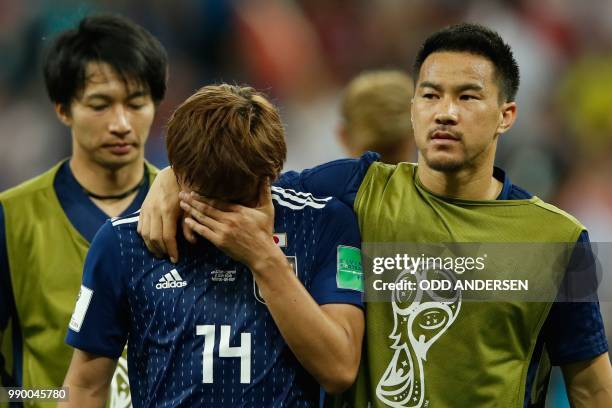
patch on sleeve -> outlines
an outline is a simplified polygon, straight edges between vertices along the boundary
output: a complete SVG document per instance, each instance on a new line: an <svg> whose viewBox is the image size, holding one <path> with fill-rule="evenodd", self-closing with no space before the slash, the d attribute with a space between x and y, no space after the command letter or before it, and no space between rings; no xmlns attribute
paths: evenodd
<svg viewBox="0 0 612 408"><path fill-rule="evenodd" d="M364 292L363 272L361 258L361 250L358 248L346 246L337 246L337 274L336 279L338 288L354 290Z"/></svg>
<svg viewBox="0 0 612 408"><path fill-rule="evenodd" d="M94 291L82 285L77 298L76 305L69 324L69 328L75 332L79 332L83 322Z"/></svg>

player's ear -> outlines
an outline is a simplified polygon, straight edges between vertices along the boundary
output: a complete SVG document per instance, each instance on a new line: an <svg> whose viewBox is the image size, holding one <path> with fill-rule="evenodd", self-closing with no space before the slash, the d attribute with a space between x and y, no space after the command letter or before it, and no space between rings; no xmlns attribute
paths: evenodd
<svg viewBox="0 0 612 408"><path fill-rule="evenodd" d="M54 107L55 112L59 120L65 125L69 127L73 126L72 125L72 118L70 112L70 108L67 106L63 104L56 103Z"/></svg>
<svg viewBox="0 0 612 408"><path fill-rule="evenodd" d="M511 128L514 123L516 119L517 111L517 106L515 102L507 102L502 105L500 113L500 119L497 130L497 134L501 134L504 133Z"/></svg>

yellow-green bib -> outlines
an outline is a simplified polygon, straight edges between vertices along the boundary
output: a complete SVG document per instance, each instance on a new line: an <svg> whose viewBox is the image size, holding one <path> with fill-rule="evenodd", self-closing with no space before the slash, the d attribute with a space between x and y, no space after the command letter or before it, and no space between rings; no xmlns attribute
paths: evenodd
<svg viewBox="0 0 612 408"><path fill-rule="evenodd" d="M62 208L52 184L63 161L45 173L18 186L0 194L0 201L4 209L7 250L12 287L23 340L22 361L23 372L22 387L61 387L74 350L63 342L81 283L82 271L89 243L72 225ZM158 170L147 164L151 183Z"/></svg>
<svg viewBox="0 0 612 408"><path fill-rule="evenodd" d="M555 295L542 301L467 302L460 299L442 304L426 298L405 310L400 302L366 302L366 332L360 372L356 384L343 396L346 404L356 407L428 407L432 408L461 407L522 407L524 402L526 375L539 333ZM371 165L357 195L355 206L365 249L369 243L568 243L575 243L584 228L573 218L536 197L526 200L471 201L443 198L428 191L418 182L417 166L405 163L394 166L377 163ZM551 255L517 258L518 276L477 276L481 278L505 278L538 276L558 283L565 268L559 268ZM429 308L444 310L445 325L440 329L435 315L427 316ZM374 275L366 269L366 290ZM439 328L428 332L426 325Z"/></svg>

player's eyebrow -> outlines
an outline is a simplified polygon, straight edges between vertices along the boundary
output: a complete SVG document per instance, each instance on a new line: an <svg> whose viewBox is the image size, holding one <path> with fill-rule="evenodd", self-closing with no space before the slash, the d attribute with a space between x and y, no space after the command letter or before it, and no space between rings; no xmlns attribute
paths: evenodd
<svg viewBox="0 0 612 408"><path fill-rule="evenodd" d="M145 97L149 94L143 90L139 90L139 91L132 92L132 93L128 95L127 99L132 99L140 97Z"/></svg>
<svg viewBox="0 0 612 408"><path fill-rule="evenodd" d="M474 83L465 83L467 84L462 84L457 86L453 89L458 93L465 91L475 91L479 92L483 90L484 89L481 85Z"/></svg>
<svg viewBox="0 0 612 408"><path fill-rule="evenodd" d="M419 88L431 88L437 91L442 91L442 87L438 84L434 83L430 81L424 81L419 84Z"/></svg>
<svg viewBox="0 0 612 408"><path fill-rule="evenodd" d="M458 93L470 90L479 92L485 89L480 85L476 83L465 83L453 87L453 90ZM439 92L443 90L442 86L436 83L429 81L424 81L419 84L419 88L431 88Z"/></svg>
<svg viewBox="0 0 612 408"><path fill-rule="evenodd" d="M97 99L101 99L105 101L110 101L113 99L110 95L103 93L93 93L91 94L86 96L85 99L88 100ZM132 93L128 95L126 99L129 100L141 97L145 97L149 94L148 93L142 90L137 91L133 92Z"/></svg>
<svg viewBox="0 0 612 408"><path fill-rule="evenodd" d="M109 95L102 93L94 93L92 94L86 95L85 99L88 100L97 99L101 99L106 101L110 101L112 99Z"/></svg>

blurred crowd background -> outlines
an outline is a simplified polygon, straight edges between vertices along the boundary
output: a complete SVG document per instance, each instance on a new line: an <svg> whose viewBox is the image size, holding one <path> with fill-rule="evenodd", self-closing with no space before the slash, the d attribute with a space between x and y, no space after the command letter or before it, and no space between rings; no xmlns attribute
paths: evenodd
<svg viewBox="0 0 612 408"><path fill-rule="evenodd" d="M289 150L286 168L298 170L346 155L335 133L340 121L339 103L345 83L365 69L399 69L409 71L418 46L429 33L449 24L464 21L477 22L494 28L513 48L521 69L521 85L518 96L518 123L500 139L497 164L507 170L514 183L576 215L589 229L592 241L612 243L612 1L606 0L303 0L107 0L89 1L47 0L0 0L0 191L40 173L70 154L70 134L56 119L44 89L41 72L41 53L55 33L72 26L84 16L94 12L112 12L124 14L149 29L166 46L171 60L168 95L160 107L147 147L147 159L159 166L167 165L162 128L173 108L200 86L221 81L252 85L266 92L279 107L285 123ZM610 304L603 304L604 312L611 309ZM612 324L608 324L608 337L612 333ZM606 319L612 321L612 312Z"/></svg>

